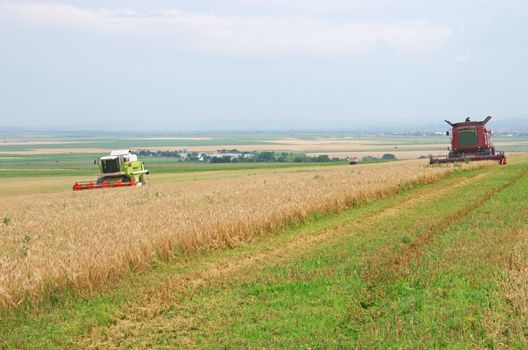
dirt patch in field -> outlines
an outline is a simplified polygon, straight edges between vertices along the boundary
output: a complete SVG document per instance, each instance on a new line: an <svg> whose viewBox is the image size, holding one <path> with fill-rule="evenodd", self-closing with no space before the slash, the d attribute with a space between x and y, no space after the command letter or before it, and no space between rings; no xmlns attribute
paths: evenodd
<svg viewBox="0 0 528 350"><path fill-rule="evenodd" d="M375 144L386 143L387 140L378 139L348 138L322 138L306 140L302 139L294 138L285 138L281 139L273 140L267 142L280 144L301 145L326 144L338 144L342 143L349 144Z"/></svg>
<svg viewBox="0 0 528 350"><path fill-rule="evenodd" d="M8 146L29 145L55 145L66 144L79 143L83 143L83 141L68 141L52 140L42 141L36 140L20 141L4 140L0 140L0 146Z"/></svg>
<svg viewBox="0 0 528 350"><path fill-rule="evenodd" d="M141 140L194 140L198 141L209 140L213 140L213 138L211 137L148 137L146 138L141 138ZM125 138L125 140L132 140L136 141L139 139L135 138Z"/></svg>
<svg viewBox="0 0 528 350"><path fill-rule="evenodd" d="M37 148L37 149L26 150L20 151L0 151L0 154L21 155L35 155L56 154L81 153L109 153L112 149L96 148L57 148L41 149Z"/></svg>
<svg viewBox="0 0 528 350"><path fill-rule="evenodd" d="M315 152L307 153L308 156L312 156L327 155L331 158L336 158L345 159L349 158L356 157L360 159L366 156L371 156L375 157L380 158L385 154L391 154L395 155L399 159L416 159L422 156L427 157L430 153L434 156L441 156L445 155L441 149L436 150L412 151L405 151L371 152L364 151L362 152Z"/></svg>
<svg viewBox="0 0 528 350"><path fill-rule="evenodd" d="M266 141L270 143L289 145L338 145L342 144L347 145L354 145L377 146L386 148L387 146L410 147L431 147L438 146L438 143L430 143L426 144L418 143L408 143L411 139L402 139L400 144L398 140L382 138L377 139L375 138L324 138L312 140L305 140L293 138L288 139L282 139Z"/></svg>
<svg viewBox="0 0 528 350"><path fill-rule="evenodd" d="M495 146L515 146L524 145L528 145L528 141L508 141L506 142L494 142Z"/></svg>

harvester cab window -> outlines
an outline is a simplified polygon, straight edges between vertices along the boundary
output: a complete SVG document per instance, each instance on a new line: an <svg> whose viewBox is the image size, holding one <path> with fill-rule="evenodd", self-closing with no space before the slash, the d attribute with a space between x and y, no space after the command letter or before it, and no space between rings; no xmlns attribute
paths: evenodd
<svg viewBox="0 0 528 350"><path fill-rule="evenodd" d="M114 158L116 159L110 159L102 160L102 172L106 174L109 173L116 173L120 171L119 158Z"/></svg>
<svg viewBox="0 0 528 350"><path fill-rule="evenodd" d="M478 142L477 137L477 133L475 129L471 129L469 130L460 130L458 135L459 143L460 147L468 147L477 145Z"/></svg>

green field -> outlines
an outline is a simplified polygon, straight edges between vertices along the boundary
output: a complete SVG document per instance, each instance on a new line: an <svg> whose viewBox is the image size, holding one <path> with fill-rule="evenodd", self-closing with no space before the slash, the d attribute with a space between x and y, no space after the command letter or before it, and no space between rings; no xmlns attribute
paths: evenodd
<svg viewBox="0 0 528 350"><path fill-rule="evenodd" d="M2 313L0 324L0 348L195 348L524 348L528 347L527 331L526 292L528 276L528 258L526 254L528 167L525 157L513 160L511 165L482 168L455 173L432 184L415 186L382 200L357 206L334 216L314 216L311 222L293 227L243 247L188 256L175 256L169 261L161 261L143 272L130 274L102 292L85 295L64 291L45 303Z"/></svg>

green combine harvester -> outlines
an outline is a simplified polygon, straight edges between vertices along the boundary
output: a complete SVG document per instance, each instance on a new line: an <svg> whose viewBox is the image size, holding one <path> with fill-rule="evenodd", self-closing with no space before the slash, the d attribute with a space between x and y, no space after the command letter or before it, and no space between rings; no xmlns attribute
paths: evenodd
<svg viewBox="0 0 528 350"><path fill-rule="evenodd" d="M93 162L99 166L102 175L96 181L76 182L73 186L73 190L75 191L116 187L122 187L141 186L145 184L145 176L150 172L144 168L143 162L139 161L136 154L129 150L114 150L107 156L102 157L98 160Z"/></svg>

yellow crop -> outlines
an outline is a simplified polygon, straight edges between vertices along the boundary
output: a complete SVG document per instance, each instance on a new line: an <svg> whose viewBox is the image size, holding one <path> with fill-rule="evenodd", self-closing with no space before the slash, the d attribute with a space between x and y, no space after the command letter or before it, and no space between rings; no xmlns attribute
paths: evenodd
<svg viewBox="0 0 528 350"><path fill-rule="evenodd" d="M250 241L258 236L307 219L315 213L325 214L334 213L361 201L372 200L394 192L403 186L413 183L431 181L450 171L453 167L427 167L420 161L310 169L287 173L246 176L183 182L135 188L11 196L0 199L1 215L6 218L0 225L0 308L14 306L26 300L37 300L63 288L72 287L78 291L90 291L121 276L127 271L144 267L157 258L165 258L177 251L186 254L199 250L231 247Z"/></svg>

